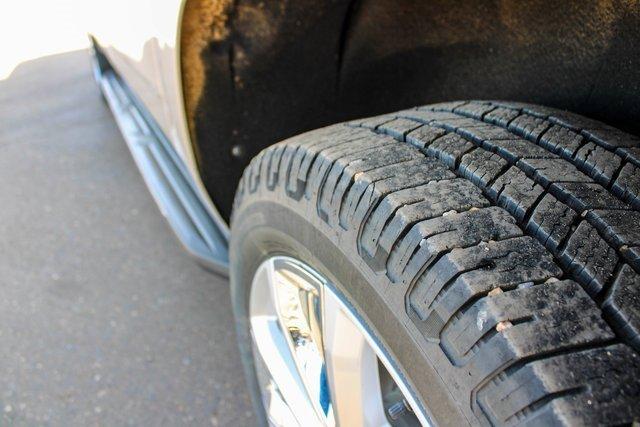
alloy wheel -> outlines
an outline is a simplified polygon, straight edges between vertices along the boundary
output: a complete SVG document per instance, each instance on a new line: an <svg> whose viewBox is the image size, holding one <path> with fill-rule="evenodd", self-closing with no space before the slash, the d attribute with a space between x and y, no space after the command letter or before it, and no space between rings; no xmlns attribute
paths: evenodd
<svg viewBox="0 0 640 427"><path fill-rule="evenodd" d="M330 282L309 265L290 257L274 256L265 260L258 268L253 278L250 300L250 318L256 366L263 402L270 424L276 426L314 425L321 426L402 426L429 425L427 418L411 392L410 387L396 368L382 347L354 310Z"/></svg>

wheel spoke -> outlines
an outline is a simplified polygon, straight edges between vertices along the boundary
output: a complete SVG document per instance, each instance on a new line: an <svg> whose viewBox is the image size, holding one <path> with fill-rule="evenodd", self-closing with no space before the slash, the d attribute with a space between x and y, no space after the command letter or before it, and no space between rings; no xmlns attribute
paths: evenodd
<svg viewBox="0 0 640 427"><path fill-rule="evenodd" d="M270 381L261 385L269 394L269 402L265 402L265 407L272 421L277 425L287 425L292 414L299 425L320 425L317 415L307 396L306 387L297 373L297 368L288 343L280 325L273 299L273 285L275 277L273 262L270 261L263 263L255 275L251 298L251 326L253 338L259 353L268 371ZM284 402L288 408L290 414L281 406Z"/></svg>
<svg viewBox="0 0 640 427"><path fill-rule="evenodd" d="M272 279L273 298L280 322L281 327L285 335L298 370L299 375L306 387L307 392L320 418L327 425L333 425L333 412L326 377L326 371L323 352L320 305L321 305L320 295L324 284L321 280L296 263L286 260L277 260L274 264Z"/></svg>
<svg viewBox="0 0 640 427"><path fill-rule="evenodd" d="M383 426L388 425L383 406L378 371L378 360L375 353L345 310L343 305L334 293L325 289L323 305L324 313L323 327L325 344L325 355L327 362L329 379L338 425L345 426Z"/></svg>
<svg viewBox="0 0 640 427"><path fill-rule="evenodd" d="M254 276L250 298L250 321L256 359L256 369L266 411L272 425L349 426L429 425L423 412L414 412L420 407L386 353L354 311L334 289L331 284L310 267L292 258L276 256L262 263Z"/></svg>

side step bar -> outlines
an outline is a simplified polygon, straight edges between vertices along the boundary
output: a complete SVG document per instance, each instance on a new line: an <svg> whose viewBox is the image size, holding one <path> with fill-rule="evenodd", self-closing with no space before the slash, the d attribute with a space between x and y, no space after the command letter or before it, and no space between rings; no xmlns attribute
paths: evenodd
<svg viewBox="0 0 640 427"><path fill-rule="evenodd" d="M138 167L157 204L185 248L205 267L224 276L228 276L228 234L225 226L217 215L212 215L200 197L195 185L180 158L154 121L137 101L126 85L111 68L97 66L96 77Z"/></svg>

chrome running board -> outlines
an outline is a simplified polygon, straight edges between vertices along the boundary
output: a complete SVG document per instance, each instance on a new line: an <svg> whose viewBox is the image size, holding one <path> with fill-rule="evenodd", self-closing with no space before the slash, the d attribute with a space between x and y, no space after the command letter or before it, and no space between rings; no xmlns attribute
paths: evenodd
<svg viewBox="0 0 640 427"><path fill-rule="evenodd" d="M95 76L112 111L136 163L159 208L186 249L204 266L224 276L228 276L228 233L224 223L217 213L211 213L200 197L195 185L182 161L151 116L145 110L118 75L111 68L95 66Z"/></svg>

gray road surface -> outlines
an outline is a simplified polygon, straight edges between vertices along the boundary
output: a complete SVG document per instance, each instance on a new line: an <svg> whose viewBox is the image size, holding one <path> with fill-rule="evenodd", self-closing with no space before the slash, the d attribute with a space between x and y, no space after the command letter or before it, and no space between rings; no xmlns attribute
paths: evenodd
<svg viewBox="0 0 640 427"><path fill-rule="evenodd" d="M0 82L0 425L207 425L254 425L237 351L227 283L197 266L184 252L156 208L91 77L87 52L74 52L34 60L21 65L9 78Z"/></svg>

